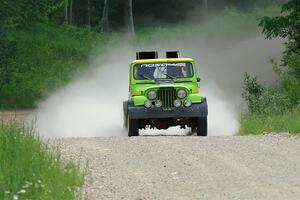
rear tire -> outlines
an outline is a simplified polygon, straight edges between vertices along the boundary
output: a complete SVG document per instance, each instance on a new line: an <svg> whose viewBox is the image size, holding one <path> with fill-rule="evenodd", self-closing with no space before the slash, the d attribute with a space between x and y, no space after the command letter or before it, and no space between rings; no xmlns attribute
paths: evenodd
<svg viewBox="0 0 300 200"><path fill-rule="evenodd" d="M200 117L198 118L197 119L197 136L199 136L206 137L207 135L207 117Z"/></svg>
<svg viewBox="0 0 300 200"><path fill-rule="evenodd" d="M130 119L129 115L127 118L128 122L128 136L130 137L135 136L139 136L139 120L137 119Z"/></svg>

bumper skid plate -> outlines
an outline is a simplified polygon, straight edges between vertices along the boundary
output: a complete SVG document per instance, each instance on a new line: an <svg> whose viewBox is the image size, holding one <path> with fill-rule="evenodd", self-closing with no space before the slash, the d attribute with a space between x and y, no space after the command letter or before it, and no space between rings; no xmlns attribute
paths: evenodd
<svg viewBox="0 0 300 200"><path fill-rule="evenodd" d="M174 108L174 110L170 111L165 111L161 108L150 108L140 107L128 106L128 110L130 118L133 119L147 119L168 118L178 118L199 117L205 117L208 115L208 111L206 99L199 104L194 104L190 107L186 107Z"/></svg>

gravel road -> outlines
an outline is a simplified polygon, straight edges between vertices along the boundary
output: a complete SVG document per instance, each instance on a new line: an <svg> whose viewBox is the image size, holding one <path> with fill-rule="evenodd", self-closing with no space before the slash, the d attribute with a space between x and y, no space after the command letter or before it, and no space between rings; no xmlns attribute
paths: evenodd
<svg viewBox="0 0 300 200"><path fill-rule="evenodd" d="M184 137L165 136L128 138L124 137L98 138L85 138L63 139L56 140L57 144L61 146L62 156L66 159L80 162L86 172L85 183L82 193L84 199L126 199L131 200L152 199L173 200L206 199L214 200L221 199L264 199L277 200L290 199L300 199L300 136L280 135L246 136L216 137L201 138L190 136Z"/></svg>
<svg viewBox="0 0 300 200"><path fill-rule="evenodd" d="M60 145L63 158L80 163L82 170L86 173L85 182L82 192L83 199L96 200L116 199L141 200L145 199L150 200L154 199L171 200L208 199L212 200L225 199L231 199L296 200L300 199L300 136L293 136L285 134L277 135L247 136L212 137L202 138L190 136L146 136L130 138L124 137L88 138L71 138L50 140L50 144ZM21 111L1 111L0 120L6 122L15 120L21 124L27 116L33 112L29 110Z"/></svg>

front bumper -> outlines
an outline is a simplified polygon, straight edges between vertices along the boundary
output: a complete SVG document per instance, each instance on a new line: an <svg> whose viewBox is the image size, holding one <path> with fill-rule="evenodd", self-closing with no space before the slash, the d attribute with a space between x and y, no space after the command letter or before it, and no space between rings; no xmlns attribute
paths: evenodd
<svg viewBox="0 0 300 200"><path fill-rule="evenodd" d="M186 107L174 108L174 110L170 111L165 111L161 108L148 108L150 109L143 107L135 107L131 105L128 105L128 113L130 118L133 119L147 119L168 118L180 118L201 117L206 117L208 114L208 108L207 103L205 97L202 102L198 104L194 104L190 107Z"/></svg>

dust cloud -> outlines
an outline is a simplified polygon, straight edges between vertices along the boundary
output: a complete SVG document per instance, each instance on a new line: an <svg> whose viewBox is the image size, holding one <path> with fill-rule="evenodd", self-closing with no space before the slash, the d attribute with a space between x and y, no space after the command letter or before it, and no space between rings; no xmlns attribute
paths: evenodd
<svg viewBox="0 0 300 200"><path fill-rule="evenodd" d="M42 136L49 137L85 137L108 136L121 136L126 134L122 126L123 120L122 107L122 103L128 96L128 77L129 69L128 64L133 57L134 52L120 46L108 53L109 58L103 59L94 60L92 64L92 70L83 75L77 80L72 81L67 87L61 89L53 94L45 101L41 103L36 115L37 123L37 129Z"/></svg>
<svg viewBox="0 0 300 200"><path fill-rule="evenodd" d="M203 96L207 96L209 108L209 135L215 135L219 136L228 135L233 135L238 132L239 126L239 116L242 99L240 95L241 91L243 73L247 71L256 74L263 80L269 81L276 78L272 71L272 66L267 60L272 57L279 57L282 48L282 41L267 41L260 35L255 35L252 37L238 42L220 49L195 45L193 42L197 37L181 42L169 44L159 41L147 46L132 45L131 41L126 38L119 39L121 42L113 46L103 55L99 58L92 61L90 70L72 82L67 86L50 95L49 98L40 104L36 115L37 119L37 128L40 134L45 137L95 137L118 136L127 136L126 132L123 128L122 102L128 98L128 82L129 64L135 57L135 52L139 50L159 50L162 57L165 51L171 49L180 50L182 57L192 57L196 59L199 77L203 78L199 86ZM143 134L166 134L179 135L188 133L187 131L181 130L177 127L166 131L142 131Z"/></svg>

